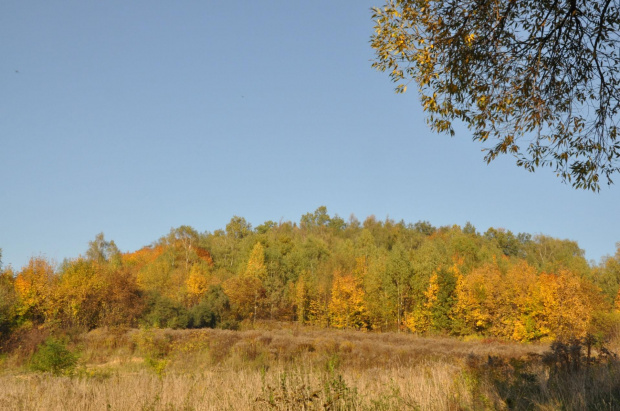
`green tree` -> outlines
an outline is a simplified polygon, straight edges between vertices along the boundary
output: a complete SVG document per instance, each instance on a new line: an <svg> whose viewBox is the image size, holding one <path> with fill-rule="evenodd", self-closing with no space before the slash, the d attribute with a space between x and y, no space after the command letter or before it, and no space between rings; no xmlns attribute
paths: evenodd
<svg viewBox="0 0 620 411"><path fill-rule="evenodd" d="M177 228L172 228L167 236L160 241L162 244L181 249L183 256L185 271L189 274L192 259L192 255L195 251L199 236L196 230L189 226L184 225Z"/></svg>
<svg viewBox="0 0 620 411"><path fill-rule="evenodd" d="M327 212L327 208L324 206L320 206L312 213L307 213L302 216L300 220L300 225L305 228L310 229L317 227L327 226L331 221L331 219Z"/></svg>
<svg viewBox="0 0 620 411"><path fill-rule="evenodd" d="M608 256L604 257L599 266L592 271L589 277L594 284L600 287L609 302L614 303L617 299L619 295L620 283L620 243L616 244L617 249L614 256Z"/></svg>
<svg viewBox="0 0 620 411"><path fill-rule="evenodd" d="M2 342L9 336L13 329L17 325L18 313L18 297L14 285L14 279L13 272L9 269L3 272L0 268L0 351Z"/></svg>
<svg viewBox="0 0 620 411"><path fill-rule="evenodd" d="M387 263L387 268L385 274L384 287L395 307L396 321L397 329L400 331L403 320L403 315L407 308L407 299L411 293L411 282L413 279L413 271L406 251L402 244L397 243L391 251Z"/></svg>
<svg viewBox="0 0 620 411"><path fill-rule="evenodd" d="M226 234L234 239L239 240L251 234L252 232L251 224L246 221L243 217L233 216L230 221L226 226Z"/></svg>
<svg viewBox="0 0 620 411"><path fill-rule="evenodd" d="M504 255L509 256L513 256L524 257L524 248L530 240L528 236L521 233L516 236L509 230L506 230L502 228L496 229L491 227L485 232L484 237L489 240L496 243L497 247L501 250Z"/></svg>
<svg viewBox="0 0 620 411"><path fill-rule="evenodd" d="M372 9L376 27L371 42L376 54L375 69L388 72L400 92L406 91L408 81L415 80L432 130L454 134L454 121L464 122L473 132L473 139L490 145L484 158L488 163L502 153L516 156L516 164L532 171L543 166L554 167L558 176L578 188L597 190L602 176L610 183L613 174L619 172L620 146L618 139L618 115L620 110L620 4L615 0L561 0L549 1L527 0L385 0L384 7Z"/></svg>
<svg viewBox="0 0 620 411"><path fill-rule="evenodd" d="M556 272L562 269L567 269L582 276L588 274L590 270L587 260L585 258L585 252L578 245L575 241L558 239L543 235L536 235L533 240L527 244L529 250L527 256L530 263L539 268L540 271L551 272Z"/></svg>
<svg viewBox="0 0 620 411"><path fill-rule="evenodd" d="M95 240L89 242L89 247L86 253L86 258L99 264L112 263L120 263L120 252L114 241L106 241L103 233L96 234Z"/></svg>

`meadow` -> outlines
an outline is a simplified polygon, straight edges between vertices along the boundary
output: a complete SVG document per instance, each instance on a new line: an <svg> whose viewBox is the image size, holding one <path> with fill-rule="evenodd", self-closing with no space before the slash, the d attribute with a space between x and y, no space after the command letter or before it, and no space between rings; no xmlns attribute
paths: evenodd
<svg viewBox="0 0 620 411"><path fill-rule="evenodd" d="M521 343L486 338L421 337L404 333L379 333L315 328L293 324L264 322L250 325L239 331L215 329L183 330L145 328L141 329L97 329L65 338L62 343L76 361L60 368L35 371L32 360L44 345L45 335L33 336L15 351L2 357L0 379L0 410L403 410L431 410L532 409L547 410L618 409L620 405L620 366L612 353L596 344L589 348L585 340L563 344Z"/></svg>

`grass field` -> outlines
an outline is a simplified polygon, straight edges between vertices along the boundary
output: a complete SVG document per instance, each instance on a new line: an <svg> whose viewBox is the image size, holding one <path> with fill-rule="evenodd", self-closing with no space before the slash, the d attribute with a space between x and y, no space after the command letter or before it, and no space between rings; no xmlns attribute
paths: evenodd
<svg viewBox="0 0 620 411"><path fill-rule="evenodd" d="M207 329L201 330L175 330L141 329L117 330L98 329L72 338L66 346L79 356L76 366L53 373L35 372L29 367L31 354L23 349L0 358L0 410L324 410L451 410L538 409L545 410L620 409L620 367L614 357L594 348L588 359L585 346L554 346L553 351L548 344L520 344L488 339L461 340L445 337L418 337L408 334L357 332L307 328L289 324L263 324L256 329L239 331Z"/></svg>

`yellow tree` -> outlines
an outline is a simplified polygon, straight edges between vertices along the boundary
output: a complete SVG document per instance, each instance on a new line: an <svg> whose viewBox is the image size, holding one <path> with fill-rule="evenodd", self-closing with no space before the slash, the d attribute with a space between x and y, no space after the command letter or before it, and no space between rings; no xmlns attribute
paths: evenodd
<svg viewBox="0 0 620 411"><path fill-rule="evenodd" d="M307 314L308 320L311 324L325 327L329 326L329 297L331 286L324 278L311 288L309 286L308 293L309 294L308 301L308 309Z"/></svg>
<svg viewBox="0 0 620 411"><path fill-rule="evenodd" d="M164 253L155 260L144 265L137 273L137 281L140 288L147 293L156 293L167 297L175 301L181 301L184 293L183 289L185 285L185 271L181 268L172 266Z"/></svg>
<svg viewBox="0 0 620 411"><path fill-rule="evenodd" d="M428 331L431 325L432 317L432 312L437 303L439 291L440 289L438 272L434 272L430 278L428 288L423 292L424 300L422 304L417 307L414 311L408 314L405 324L412 332L422 333Z"/></svg>
<svg viewBox="0 0 620 411"><path fill-rule="evenodd" d="M208 291L210 283L209 280L209 274L207 268L202 264L196 263L191 266L190 270L189 275L186 282L187 290L189 296L189 300L191 304L197 303L204 294Z"/></svg>
<svg viewBox="0 0 620 411"><path fill-rule="evenodd" d="M501 335L519 341L528 341L540 338L545 335L545 330L540 328L540 323L542 316L542 306L540 302L540 290L538 286L538 276L535 268L524 261L520 261L509 268L500 286L502 291L502 296L504 303L504 308L502 314L502 324L506 325Z"/></svg>
<svg viewBox="0 0 620 411"><path fill-rule="evenodd" d="M372 329L379 330L388 330L398 323L398 309L397 300L392 293L393 285L389 283L389 279L386 274L388 261L387 252L383 252L371 257L365 257L365 263L368 267L364 274L363 280L368 318L369 324Z"/></svg>
<svg viewBox="0 0 620 411"><path fill-rule="evenodd" d="M490 327L492 319L492 315L489 311L489 306L495 306L493 291L491 285L492 281L491 277L497 274L494 270L487 266L473 270L469 275L465 276L459 272L457 275L456 293L457 301L453 310L453 319L463 324L463 330L460 332L484 332Z"/></svg>
<svg viewBox="0 0 620 411"><path fill-rule="evenodd" d="M548 331L551 338L571 336L583 337L592 330L592 321L595 314L603 308L602 295L587 281L566 270L562 270L556 274L541 274L540 279L540 292L544 318L541 325Z"/></svg>
<svg viewBox="0 0 620 411"><path fill-rule="evenodd" d="M223 285L224 291L236 308L239 315L243 317L250 317L254 320L257 319L259 306L265 294L263 282L266 277L267 271L264 258L264 249L259 241L254 246L245 269L241 274L226 281Z"/></svg>
<svg viewBox="0 0 620 411"><path fill-rule="evenodd" d="M462 322L465 326L463 331L487 333L496 336L523 341L539 338L544 335L544 331L540 327L542 312L539 300L540 292L537 285L537 276L535 268L522 261L505 267L507 260L502 259L499 263L495 261L473 270L468 276L458 275L456 289L457 301L454 312L456 322Z"/></svg>
<svg viewBox="0 0 620 411"><path fill-rule="evenodd" d="M265 258L264 249L261 243L257 242L254 246L250 255L245 271L245 276L258 278L262 281L266 278L267 270L265 264Z"/></svg>
<svg viewBox="0 0 620 411"><path fill-rule="evenodd" d="M329 304L330 324L337 328L360 328L366 325L366 308L364 302L364 291L359 280L350 274L343 275L338 271L336 271L333 280L331 298Z"/></svg>
<svg viewBox="0 0 620 411"><path fill-rule="evenodd" d="M50 264L42 257L31 258L28 264L17 276L15 280L15 289L20 299L19 314L31 320L41 323L52 318L57 309L53 303L53 289L55 285L55 280L54 271Z"/></svg>
<svg viewBox="0 0 620 411"><path fill-rule="evenodd" d="M59 277L58 285L55 290L55 300L61 315L62 320L66 326L74 326L85 327L89 329L95 328L99 323L99 319L107 296L105 278L100 274L103 269L97 262L81 259L67 263Z"/></svg>
<svg viewBox="0 0 620 411"><path fill-rule="evenodd" d="M295 297L296 313L298 322L302 324L305 322L307 316L308 308L308 291L306 283L303 277L304 276L300 276L296 283L295 288Z"/></svg>

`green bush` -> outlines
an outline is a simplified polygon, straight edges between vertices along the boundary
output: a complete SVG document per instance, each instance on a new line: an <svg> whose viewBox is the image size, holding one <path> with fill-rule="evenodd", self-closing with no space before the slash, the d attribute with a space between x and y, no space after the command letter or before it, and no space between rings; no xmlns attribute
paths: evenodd
<svg viewBox="0 0 620 411"><path fill-rule="evenodd" d="M188 311L179 303L157 293L153 293L147 297L147 313L143 316L143 321L146 325L158 328L167 328L180 329L187 328L190 321L190 317Z"/></svg>
<svg viewBox="0 0 620 411"><path fill-rule="evenodd" d="M192 328L220 328L237 329L239 325L233 325L237 322L231 316L229 300L220 285L212 286L197 305L193 306L190 310L191 321L189 327Z"/></svg>
<svg viewBox="0 0 620 411"><path fill-rule="evenodd" d="M65 343L58 339L50 337L43 343L39 345L37 350L33 355L30 362L30 367L33 371L50 372L56 375L72 372L77 363L78 356L67 348Z"/></svg>
<svg viewBox="0 0 620 411"><path fill-rule="evenodd" d="M214 328L216 325L216 316L211 309L210 304L203 302L196 305L189 310L190 322L189 320L188 328Z"/></svg>

